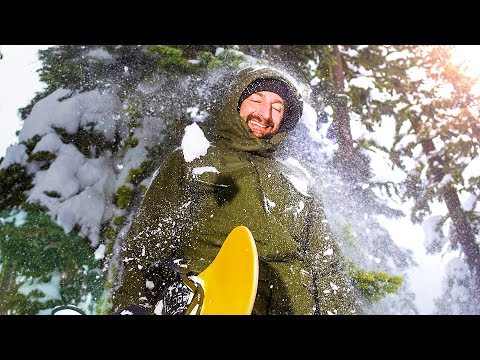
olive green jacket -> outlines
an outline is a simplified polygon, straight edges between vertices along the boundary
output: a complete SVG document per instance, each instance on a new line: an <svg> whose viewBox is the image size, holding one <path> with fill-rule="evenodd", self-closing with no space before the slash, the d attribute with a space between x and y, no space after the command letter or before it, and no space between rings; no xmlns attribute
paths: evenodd
<svg viewBox="0 0 480 360"><path fill-rule="evenodd" d="M273 157L273 152L285 135L282 131L268 140L255 138L237 112L237 103L241 93L250 82L259 77L282 77L279 73L267 67L242 72L235 80L222 105L211 116L209 137L212 141L207 153L194 159L185 159L185 154L180 148L167 158L151 183L140 209L127 234L123 255L124 262L123 283L113 296L114 311L134 303L139 304L144 300L144 270L155 260L167 258L190 258L189 268L198 274L212 262L230 231L237 226L244 225L250 229L255 239L260 260L259 284L253 314L349 314L355 311L354 299L340 268L340 252L330 232L319 199L308 190L309 177L303 171Z"/></svg>

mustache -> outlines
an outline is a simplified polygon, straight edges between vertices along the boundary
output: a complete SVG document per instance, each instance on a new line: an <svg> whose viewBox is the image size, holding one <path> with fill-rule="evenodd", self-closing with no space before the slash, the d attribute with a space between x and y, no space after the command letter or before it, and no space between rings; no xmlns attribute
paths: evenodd
<svg viewBox="0 0 480 360"><path fill-rule="evenodd" d="M271 118L266 119L256 114L249 114L246 119L247 121L247 123L253 120L255 120L260 123L266 126L267 127L273 127L274 125L273 120L269 119Z"/></svg>

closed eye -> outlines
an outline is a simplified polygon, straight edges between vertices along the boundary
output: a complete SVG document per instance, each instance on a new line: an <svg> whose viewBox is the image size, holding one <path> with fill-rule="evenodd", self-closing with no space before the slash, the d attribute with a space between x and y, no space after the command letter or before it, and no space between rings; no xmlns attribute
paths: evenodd
<svg viewBox="0 0 480 360"><path fill-rule="evenodd" d="M280 112L283 110L283 106L278 104L276 105L272 105L272 107L275 111Z"/></svg>

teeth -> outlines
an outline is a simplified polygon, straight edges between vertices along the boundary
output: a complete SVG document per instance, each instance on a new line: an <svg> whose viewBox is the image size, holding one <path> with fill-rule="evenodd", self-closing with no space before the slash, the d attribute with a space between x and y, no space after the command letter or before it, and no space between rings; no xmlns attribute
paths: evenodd
<svg viewBox="0 0 480 360"><path fill-rule="evenodd" d="M266 128L266 126L254 120L250 121L257 126L264 128Z"/></svg>

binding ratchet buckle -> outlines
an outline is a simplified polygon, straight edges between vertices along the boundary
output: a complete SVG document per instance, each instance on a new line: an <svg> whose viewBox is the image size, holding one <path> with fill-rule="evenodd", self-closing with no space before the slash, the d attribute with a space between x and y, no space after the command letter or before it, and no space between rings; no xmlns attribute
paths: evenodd
<svg viewBox="0 0 480 360"><path fill-rule="evenodd" d="M191 260L187 258L185 259L177 259L173 261L173 267L175 271L179 273L181 278L183 282L188 288L191 292L191 295L189 299L188 306L185 312L185 315L199 315L201 311L203 306L204 296L204 287L203 280L192 274L188 269L188 265Z"/></svg>
<svg viewBox="0 0 480 360"><path fill-rule="evenodd" d="M147 272L146 280L146 295L150 302L156 302L160 299L162 302L162 314L173 315L178 314L191 315L199 315L202 309L204 300L204 285L203 280L189 271L188 266L190 259L185 258L170 260L157 261L150 266Z"/></svg>

